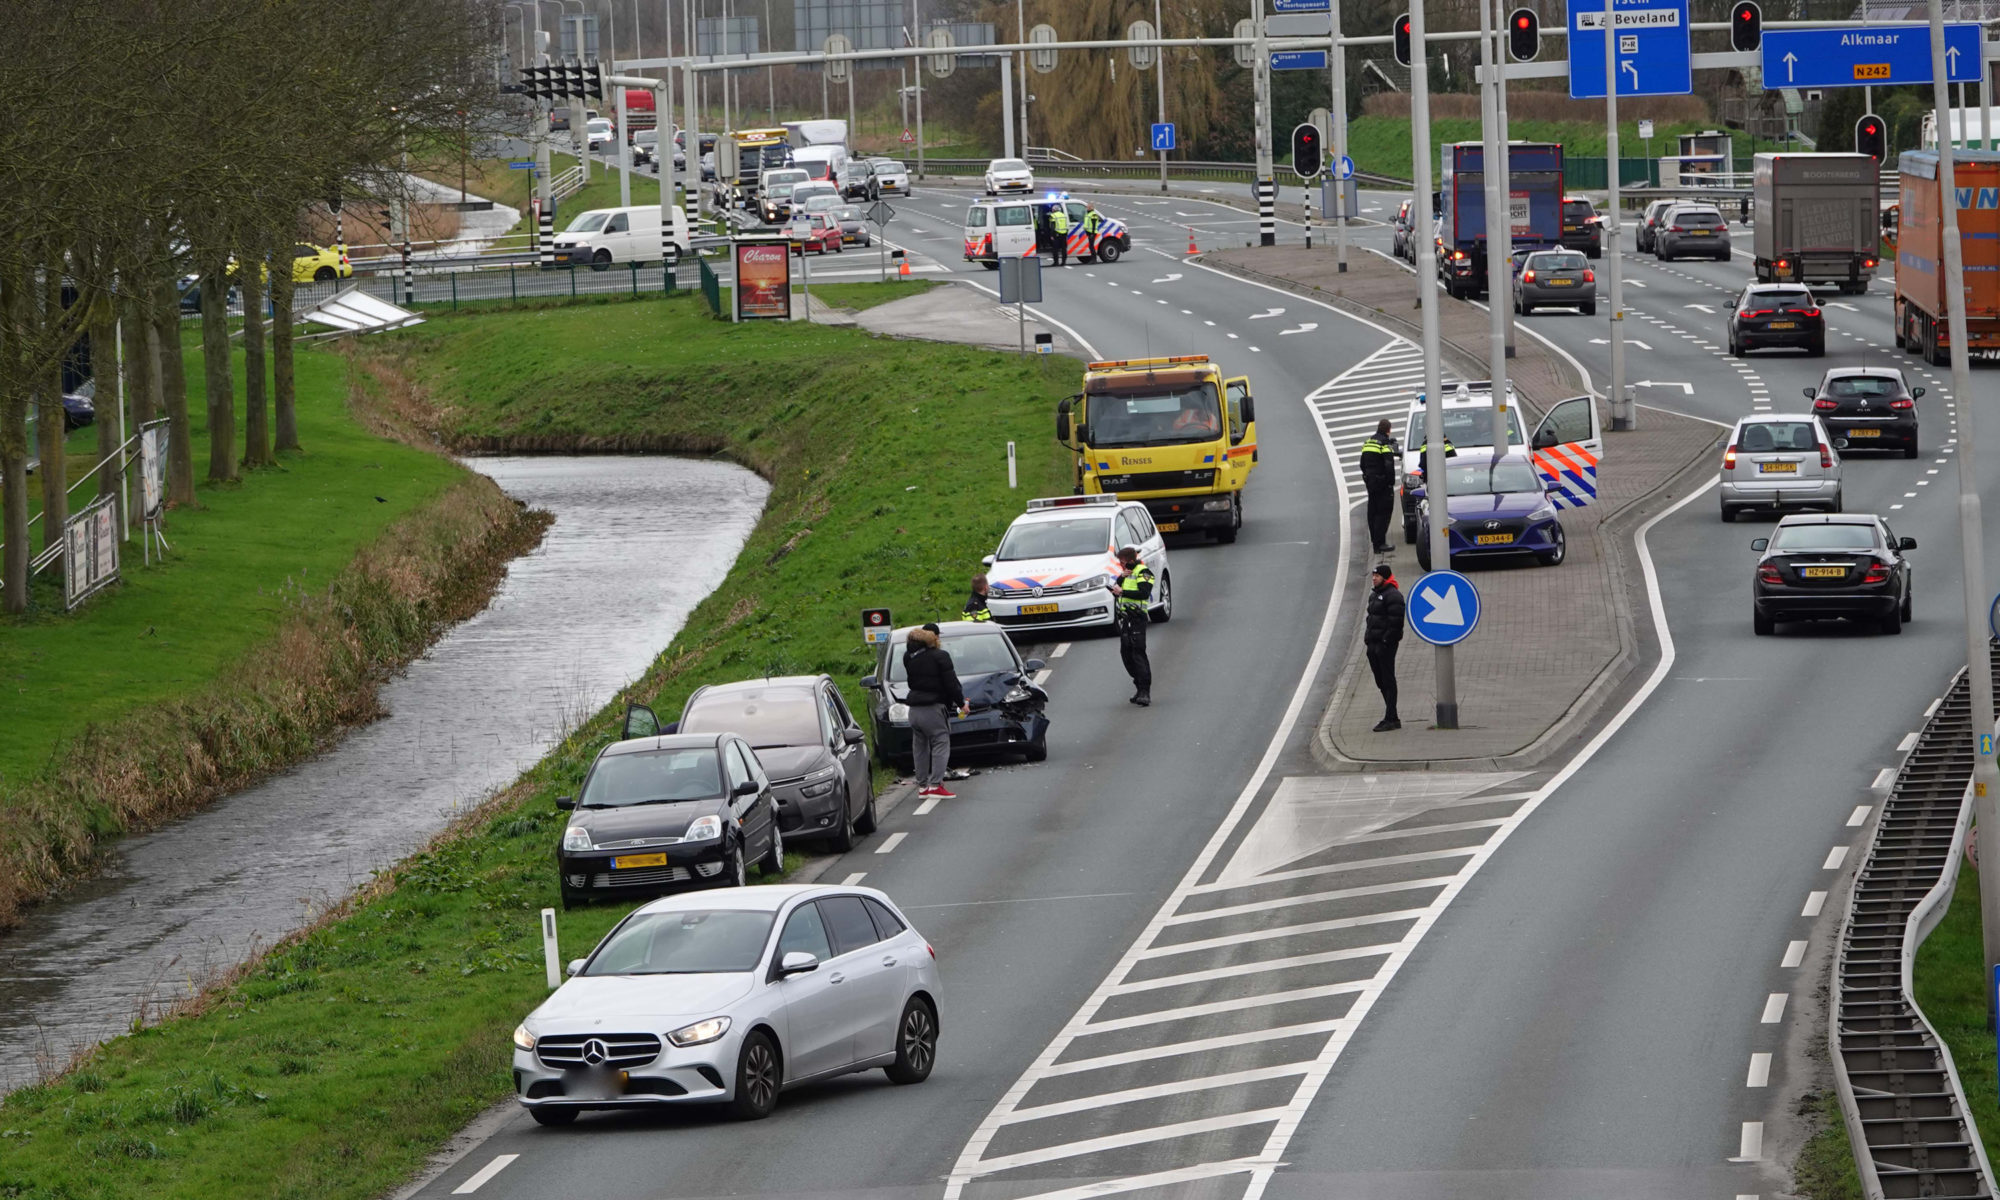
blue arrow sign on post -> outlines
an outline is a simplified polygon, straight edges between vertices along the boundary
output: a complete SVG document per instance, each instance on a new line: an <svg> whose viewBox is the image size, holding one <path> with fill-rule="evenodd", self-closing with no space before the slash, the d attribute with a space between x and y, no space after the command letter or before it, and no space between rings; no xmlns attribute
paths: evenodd
<svg viewBox="0 0 2000 1200"><path fill-rule="evenodd" d="M1762 73L1766 91L1798 87L1817 88L1932 83L1932 63L1929 25L1902 24L1864 27L1765 31L1762 42ZM1947 76L1948 82L1976 82L1980 76L1980 31L1977 23L1955 23L1945 26Z"/></svg>
<svg viewBox="0 0 2000 1200"><path fill-rule="evenodd" d="M1270 57L1270 69L1274 71L1299 70L1325 70L1328 65L1327 51L1322 50L1311 50L1307 51L1273 51Z"/></svg>
<svg viewBox="0 0 2000 1200"><path fill-rule="evenodd" d="M1151 146L1154 151L1171 151L1176 148L1175 141L1176 132L1174 123L1153 123L1151 127Z"/></svg>
<svg viewBox="0 0 2000 1200"><path fill-rule="evenodd" d="M1615 0L1617 96L1692 94L1691 51L1688 0ZM1602 98L1605 94L1604 6L1587 0L1570 0L1568 8L1568 63L1571 98Z"/></svg>
<svg viewBox="0 0 2000 1200"><path fill-rule="evenodd" d="M1407 606L1408 622L1418 637L1433 645L1452 645L1466 638L1476 626L1480 615L1480 600L1472 583L1465 575L1449 570L1435 570L1421 576L1414 585Z"/></svg>
<svg viewBox="0 0 2000 1200"><path fill-rule="evenodd" d="M1334 174L1338 180L1344 181L1353 179L1356 171L1355 164L1350 156L1341 156L1334 165Z"/></svg>

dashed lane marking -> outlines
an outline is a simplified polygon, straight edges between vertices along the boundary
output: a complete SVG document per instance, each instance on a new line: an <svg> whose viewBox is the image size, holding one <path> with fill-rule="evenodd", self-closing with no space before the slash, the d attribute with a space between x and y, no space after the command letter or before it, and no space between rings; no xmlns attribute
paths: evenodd
<svg viewBox="0 0 2000 1200"><path fill-rule="evenodd" d="M868 873L864 871L851 873L842 882L842 886L853 886L858 884L866 877Z"/></svg>
<svg viewBox="0 0 2000 1200"><path fill-rule="evenodd" d="M475 1193L520 1156L516 1154L504 1154L498 1156L452 1191L454 1195L465 1195Z"/></svg>
<svg viewBox="0 0 2000 1200"><path fill-rule="evenodd" d="M879 855L892 853L902 841L908 836L906 832L897 832L889 836L874 852Z"/></svg>
<svg viewBox="0 0 2000 1200"><path fill-rule="evenodd" d="M1809 893L1807 900L1800 916L1807 918L1815 918L1820 915L1828 895L1827 891L1814 891Z"/></svg>

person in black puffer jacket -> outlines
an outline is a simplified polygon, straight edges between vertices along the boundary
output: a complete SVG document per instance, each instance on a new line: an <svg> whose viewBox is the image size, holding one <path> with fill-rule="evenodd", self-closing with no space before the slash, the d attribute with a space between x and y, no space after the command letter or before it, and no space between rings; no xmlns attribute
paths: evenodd
<svg viewBox="0 0 2000 1200"><path fill-rule="evenodd" d="M907 684L914 771L920 797L955 798L942 784L949 757L949 720L951 712L964 712L967 704L950 654L940 648L937 625L931 623L910 632L903 659Z"/></svg>
<svg viewBox="0 0 2000 1200"><path fill-rule="evenodd" d="M1367 602L1363 642L1374 679L1383 697L1386 709L1385 717L1373 727L1376 733L1400 729L1401 723L1397 713L1398 690L1395 669L1395 657L1402 637L1405 614L1405 600L1397 586L1391 566L1385 563L1375 567L1371 576L1372 589Z"/></svg>

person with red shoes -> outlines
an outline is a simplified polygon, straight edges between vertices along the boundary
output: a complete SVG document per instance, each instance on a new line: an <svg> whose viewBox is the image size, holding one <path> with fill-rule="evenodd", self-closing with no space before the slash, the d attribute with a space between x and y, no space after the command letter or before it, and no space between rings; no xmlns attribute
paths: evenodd
<svg viewBox="0 0 2000 1200"><path fill-rule="evenodd" d="M957 797L942 785L950 754L949 720L952 713L963 715L969 710L951 655L940 646L938 625L930 623L909 633L904 654L914 767L919 796L946 799Z"/></svg>

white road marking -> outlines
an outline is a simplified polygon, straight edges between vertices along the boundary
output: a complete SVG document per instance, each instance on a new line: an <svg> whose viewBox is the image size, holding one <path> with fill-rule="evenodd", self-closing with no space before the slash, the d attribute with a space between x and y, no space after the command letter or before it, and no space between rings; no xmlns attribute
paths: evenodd
<svg viewBox="0 0 2000 1200"><path fill-rule="evenodd" d="M472 1194L518 1158L518 1154L504 1154L498 1156L452 1191L454 1195Z"/></svg>
<svg viewBox="0 0 2000 1200"><path fill-rule="evenodd" d="M1759 1052L1751 1055L1746 1084L1750 1088L1763 1088L1768 1086L1773 1055L1767 1052Z"/></svg>
<svg viewBox="0 0 2000 1200"><path fill-rule="evenodd" d="M879 855L891 853L907 836L907 832L898 832L889 836L874 852Z"/></svg>
<svg viewBox="0 0 2000 1200"><path fill-rule="evenodd" d="M1807 940L1793 940L1788 943L1787 949L1781 961L1781 968L1789 969L1798 967L1802 964L1808 945Z"/></svg>
<svg viewBox="0 0 2000 1200"><path fill-rule="evenodd" d="M1072 644L1069 642L1061 642L1054 647L1050 654L1050 658L1061 658L1068 652Z"/></svg>
<svg viewBox="0 0 2000 1200"><path fill-rule="evenodd" d="M1183 277L1182 273L1175 272L1152 280L1151 283L1156 284L1168 283L1177 281Z"/></svg>
<svg viewBox="0 0 2000 1200"><path fill-rule="evenodd" d="M1898 744L1897 752L1906 753L1913 748L1919 739L1919 732L1912 732L1907 734Z"/></svg>
<svg viewBox="0 0 2000 1200"><path fill-rule="evenodd" d="M1843 864L1848 852L1848 846L1835 846L1829 852L1823 864L1822 870L1838 870Z"/></svg>
<svg viewBox="0 0 2000 1200"><path fill-rule="evenodd" d="M1298 1062L1176 1081L1095 1095L1017 1110L1009 1115L1006 1123L1017 1123L1087 1111L1122 1103L1209 1090L1301 1074L1310 1069L1310 1063Z"/></svg>
<svg viewBox="0 0 2000 1200"><path fill-rule="evenodd" d="M1259 319L1266 319L1283 315L1287 310L1283 307L1273 307L1262 313L1252 314L1246 319L1254 320Z"/></svg>
<svg viewBox="0 0 2000 1200"><path fill-rule="evenodd" d="M1774 1024L1780 1021L1788 999L1788 993L1771 993L1768 997L1760 1018L1760 1023L1767 1024Z"/></svg>
<svg viewBox="0 0 2000 1200"><path fill-rule="evenodd" d="M1235 932L1214 938L1163 945L1150 945L1141 949L1133 957L1138 960L1172 956L1191 951L1226 948L1237 945L1304 934L1415 920L1426 912L1426 908L1418 908L1296 924L1243 932Z"/></svg>
<svg viewBox="0 0 2000 1200"><path fill-rule="evenodd" d="M1821 912L1828 895L1827 891L1814 891L1809 893L1808 897L1801 914L1804 918L1817 918Z"/></svg>
<svg viewBox="0 0 2000 1200"><path fill-rule="evenodd" d="M1733 1162L1751 1162L1758 1161L1762 1158L1763 1122L1747 1121L1742 1124L1739 1152L1738 1156L1729 1160Z"/></svg>
<svg viewBox="0 0 2000 1200"><path fill-rule="evenodd" d="M1853 810L1846 824L1849 828L1862 826L1866 821L1871 810L1871 805L1859 805Z"/></svg>
<svg viewBox="0 0 2000 1200"><path fill-rule="evenodd" d="M1280 336L1286 336L1295 334L1312 332L1318 328L1318 324L1314 322L1304 322L1296 328L1286 329L1280 331Z"/></svg>
<svg viewBox="0 0 2000 1200"><path fill-rule="evenodd" d="M1031 681L1037 686L1045 686L1048 679L1052 673L1052 669L1048 668L1042 670L1037 672L1031 677Z"/></svg>
<svg viewBox="0 0 2000 1200"><path fill-rule="evenodd" d="M1238 340L1238 334L1231 332L1226 334L1227 337L1232 340Z"/></svg>
<svg viewBox="0 0 2000 1200"><path fill-rule="evenodd" d="M867 871L850 873L842 882L842 886L853 886L858 884L866 877Z"/></svg>

